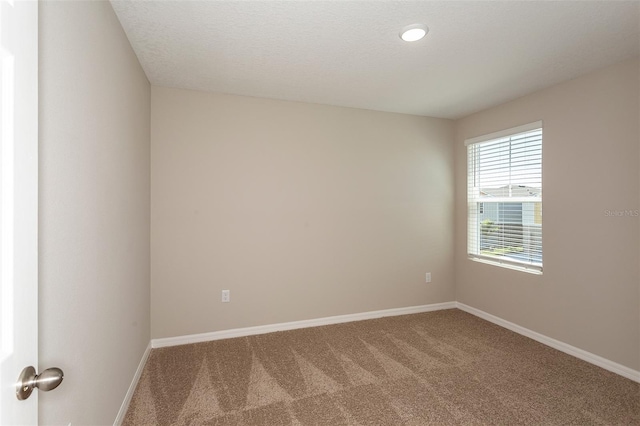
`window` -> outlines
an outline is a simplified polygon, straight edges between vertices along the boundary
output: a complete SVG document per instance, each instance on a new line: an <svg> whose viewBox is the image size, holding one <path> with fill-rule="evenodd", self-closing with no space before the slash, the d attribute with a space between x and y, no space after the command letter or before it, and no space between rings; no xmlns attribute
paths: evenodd
<svg viewBox="0 0 640 426"><path fill-rule="evenodd" d="M472 259L538 273L542 273L542 122L538 122L467 140L468 174L468 234L467 238L468 256Z"/></svg>

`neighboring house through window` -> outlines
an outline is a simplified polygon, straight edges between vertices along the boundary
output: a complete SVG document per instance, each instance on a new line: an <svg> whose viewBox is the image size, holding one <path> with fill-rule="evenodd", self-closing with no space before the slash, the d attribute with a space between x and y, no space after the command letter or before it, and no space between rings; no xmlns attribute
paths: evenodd
<svg viewBox="0 0 640 426"><path fill-rule="evenodd" d="M472 259L526 270L530 272L542 273L542 121L467 140L468 174L468 257Z"/></svg>

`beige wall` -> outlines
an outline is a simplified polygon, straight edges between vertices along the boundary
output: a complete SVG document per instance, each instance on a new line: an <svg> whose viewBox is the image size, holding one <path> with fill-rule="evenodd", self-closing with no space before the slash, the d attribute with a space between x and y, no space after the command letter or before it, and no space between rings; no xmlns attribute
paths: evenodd
<svg viewBox="0 0 640 426"><path fill-rule="evenodd" d="M153 87L152 92L152 245L152 338L158 338L449 301L454 300L453 277L453 123L447 120L343 108ZM231 289L231 303L223 304L220 300L222 289ZM425 284L425 272L432 272L433 283Z"/></svg>
<svg viewBox="0 0 640 426"><path fill-rule="evenodd" d="M65 382L58 391L40 394L42 424L105 424L113 422L150 336L157 338L352 313L457 300L638 370L640 362L638 217L605 217L605 210L640 209L638 62L622 64L457 121L446 120L154 87L150 87L108 2L45 2L40 4L40 368L56 365L66 370ZM541 277L467 261L464 139L540 119L544 120L545 270ZM220 290L231 289L232 303L220 303ZM150 239L153 286L149 297ZM424 272L433 272L433 283L424 283ZM456 169L454 224L454 154ZM454 228L456 283L453 269ZM153 188L150 206L150 162Z"/></svg>
<svg viewBox="0 0 640 426"><path fill-rule="evenodd" d="M150 337L149 332L149 160L150 86L108 2L42 2L40 6L40 156L39 269L40 369L56 365L65 371L64 383L53 392L40 393L40 424L84 425L113 424Z"/></svg>
<svg viewBox="0 0 640 426"><path fill-rule="evenodd" d="M608 217L606 211L639 210L639 64L634 61L619 64L462 119L456 122L456 294L457 300L527 328L632 368L640 370L639 253L639 217ZM539 276L469 261L466 256L466 160L465 139L531 122L543 119L543 172L544 274Z"/></svg>

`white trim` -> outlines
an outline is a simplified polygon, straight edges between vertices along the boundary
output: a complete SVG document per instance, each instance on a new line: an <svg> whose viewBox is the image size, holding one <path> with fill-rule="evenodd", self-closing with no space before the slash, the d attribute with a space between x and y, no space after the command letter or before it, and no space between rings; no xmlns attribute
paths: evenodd
<svg viewBox="0 0 640 426"><path fill-rule="evenodd" d="M124 399L116 418L114 422L114 426L120 426L123 421L130 404L132 398L141 376L151 351L152 347L150 342L144 352L135 374L127 392Z"/></svg>
<svg viewBox="0 0 640 426"><path fill-rule="evenodd" d="M151 347L156 348L187 344L238 337L304 328L371 319L392 316L404 315L456 308L456 302L446 302L442 303L374 311L313 319L266 325L226 330L197 334L155 339L151 339Z"/></svg>
<svg viewBox="0 0 640 426"><path fill-rule="evenodd" d="M629 379L640 383L640 371L635 370L607 359L565 343L533 331L488 313L456 301L457 308L493 323L546 345L585 361Z"/></svg>
<svg viewBox="0 0 640 426"><path fill-rule="evenodd" d="M486 256L476 254L468 253L468 259L473 261L491 265L533 274L536 275L543 275L543 270L541 265L512 261L511 262L497 257L493 258Z"/></svg>
<svg viewBox="0 0 640 426"><path fill-rule="evenodd" d="M542 120L535 122L515 127L476 137L465 140L464 144L467 146L483 142L508 136L511 136L537 129L542 127Z"/></svg>

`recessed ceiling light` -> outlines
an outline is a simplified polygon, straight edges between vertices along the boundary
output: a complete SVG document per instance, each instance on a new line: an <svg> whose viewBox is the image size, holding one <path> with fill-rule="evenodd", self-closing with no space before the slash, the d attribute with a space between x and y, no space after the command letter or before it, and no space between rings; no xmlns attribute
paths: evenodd
<svg viewBox="0 0 640 426"><path fill-rule="evenodd" d="M407 26L403 28L399 35L401 39L408 42L417 41L423 38L427 34L429 30L427 26L423 24L413 24Z"/></svg>

